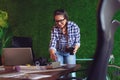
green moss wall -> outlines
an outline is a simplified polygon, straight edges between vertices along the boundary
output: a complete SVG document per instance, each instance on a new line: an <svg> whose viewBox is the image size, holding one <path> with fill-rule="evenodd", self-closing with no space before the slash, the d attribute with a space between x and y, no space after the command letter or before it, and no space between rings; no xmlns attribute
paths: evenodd
<svg viewBox="0 0 120 80"><path fill-rule="evenodd" d="M12 33L13 36L20 36L31 37L33 40L33 45L34 51L36 56L44 56L49 58L49 54L48 49L50 38L50 31L54 23L53 20L53 12L55 9L62 8L66 10L68 12L70 20L71 20L77 23L79 26L81 30L81 46L77 54L77 57L80 58L92 57L94 53L96 45L96 34L97 36L96 27L96 15L98 0L58 0L0 0L0 10L4 10L8 12L9 16L9 25L10 29L9 33ZM115 46L117 47L118 45L116 44L120 44L119 40L120 40L118 37L116 37L117 41ZM114 53L119 52L119 50L117 50L116 47ZM120 31L118 29L117 34L118 35Z"/></svg>
<svg viewBox="0 0 120 80"><path fill-rule="evenodd" d="M49 46L50 36L50 31L54 23L53 20L53 12L55 9L62 8L66 10L68 12L70 20L71 20L77 23L79 26L81 30L81 46L77 54L77 57L81 58L82 57L92 57L95 50L96 44L96 9L98 1L97 0L93 0L91 4L91 1L89 0L50 0L11 0L0 0L0 9L3 10L7 11L9 15L9 24L11 31L9 32L13 34L13 36L24 36L31 37L33 40L33 46L36 56L42 56L49 57L48 46Z"/></svg>

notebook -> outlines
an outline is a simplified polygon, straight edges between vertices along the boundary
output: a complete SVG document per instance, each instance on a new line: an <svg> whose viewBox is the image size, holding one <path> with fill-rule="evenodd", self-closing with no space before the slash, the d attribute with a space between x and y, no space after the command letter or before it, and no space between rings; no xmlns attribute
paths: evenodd
<svg viewBox="0 0 120 80"><path fill-rule="evenodd" d="M2 51L3 59L3 65L20 65L33 64L33 61L32 52L31 48L3 48L3 53Z"/></svg>

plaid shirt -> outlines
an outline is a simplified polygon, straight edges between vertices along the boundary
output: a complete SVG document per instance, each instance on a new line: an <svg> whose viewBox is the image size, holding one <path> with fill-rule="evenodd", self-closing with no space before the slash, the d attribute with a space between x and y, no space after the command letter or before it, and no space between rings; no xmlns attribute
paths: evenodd
<svg viewBox="0 0 120 80"><path fill-rule="evenodd" d="M78 24L77 26L74 22L68 21L67 26L67 37L66 35L62 33L61 29L56 26L54 26L51 32L51 36L50 45L49 44L50 49L54 49L56 52L56 50L60 51L64 51L66 47L66 46L73 47L76 45L80 46L80 27L79 29Z"/></svg>

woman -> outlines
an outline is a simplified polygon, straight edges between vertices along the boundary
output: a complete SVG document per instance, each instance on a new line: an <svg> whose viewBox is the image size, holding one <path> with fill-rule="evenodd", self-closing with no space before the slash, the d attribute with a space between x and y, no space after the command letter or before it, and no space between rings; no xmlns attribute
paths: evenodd
<svg viewBox="0 0 120 80"><path fill-rule="evenodd" d="M54 14L54 18L55 24L52 30L51 31L51 38L49 47L50 57L53 61L58 61L62 64L76 64L76 53L80 46L80 28L73 22L68 20L68 16L66 11L62 9L57 9L59 10L55 10Z"/></svg>

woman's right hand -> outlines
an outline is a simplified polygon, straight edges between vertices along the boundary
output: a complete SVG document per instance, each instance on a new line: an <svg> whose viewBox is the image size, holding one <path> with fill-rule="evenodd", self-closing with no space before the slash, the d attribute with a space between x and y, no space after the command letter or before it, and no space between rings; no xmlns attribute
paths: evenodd
<svg viewBox="0 0 120 80"><path fill-rule="evenodd" d="M50 53L50 58L54 61L58 60L57 59L57 57L55 53Z"/></svg>
<svg viewBox="0 0 120 80"><path fill-rule="evenodd" d="M57 59L57 57L54 50L52 48L50 51L50 58L54 61L58 60Z"/></svg>

